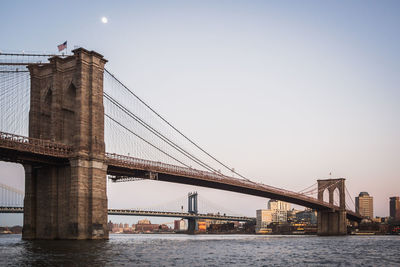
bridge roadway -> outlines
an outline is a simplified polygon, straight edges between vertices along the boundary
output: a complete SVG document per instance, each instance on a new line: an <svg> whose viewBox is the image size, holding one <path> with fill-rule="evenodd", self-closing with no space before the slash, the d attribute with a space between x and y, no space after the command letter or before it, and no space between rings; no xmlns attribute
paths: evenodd
<svg viewBox="0 0 400 267"><path fill-rule="evenodd" d="M173 212L153 211L149 211L126 209L108 209L108 215L116 215L133 216L156 217L167 217L176 218L191 219L189 218L198 219L208 219L224 221L236 221L249 222L257 220L251 217L229 216L217 214L196 214L181 212ZM24 208L22 207L0 207L0 213L24 213Z"/></svg>
<svg viewBox="0 0 400 267"><path fill-rule="evenodd" d="M133 177L199 186L218 189L285 201L318 210L327 210L338 211L339 207L299 193L263 184L227 176L217 173L209 172L158 162L110 153L106 153L104 159L108 167L107 174L115 176L114 180L123 179L126 177ZM70 158L74 156L74 152L72 148L63 144L50 141L21 136L0 132L0 160L13 162L38 164L42 163L49 164L65 164ZM363 216L347 209L347 218L353 221L360 221Z"/></svg>

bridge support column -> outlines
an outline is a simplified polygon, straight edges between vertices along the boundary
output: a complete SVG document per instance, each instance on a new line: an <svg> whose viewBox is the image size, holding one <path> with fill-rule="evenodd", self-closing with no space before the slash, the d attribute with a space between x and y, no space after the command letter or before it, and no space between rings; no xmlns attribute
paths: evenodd
<svg viewBox="0 0 400 267"><path fill-rule="evenodd" d="M197 199L198 195L197 192L192 192L194 193L188 193L188 213L193 214L197 214L198 210L197 203ZM187 233L190 234L195 234L196 230L198 230L197 220L194 218L188 218L188 228Z"/></svg>
<svg viewBox="0 0 400 267"><path fill-rule="evenodd" d="M107 167L105 163L103 85L103 76L105 59L98 53L80 48L73 51L74 55L64 58L54 57L49 59L50 63L41 65L30 65L29 69L31 77L31 103L29 117L29 136L36 138L60 142L71 146L74 152L69 161L55 165L29 165L25 166L26 179L24 207L24 216L23 239L108 239L107 220L107 210L106 177Z"/></svg>
<svg viewBox="0 0 400 267"><path fill-rule="evenodd" d="M195 234L195 233L197 229L197 220L193 218L188 218L188 226L187 233L190 234Z"/></svg>
<svg viewBox="0 0 400 267"><path fill-rule="evenodd" d="M328 236L341 235L346 235L347 233L346 216L346 212L344 211L318 211L318 235L325 236L330 235Z"/></svg>
<svg viewBox="0 0 400 267"><path fill-rule="evenodd" d="M324 190L328 190L329 194L329 203L332 204L334 203L334 192L337 188L339 192L339 211L331 210L318 210L318 227L317 234L323 236L328 236L347 235L347 225L345 203L345 179L341 178L340 179L336 179L318 180L318 200L323 201Z"/></svg>
<svg viewBox="0 0 400 267"><path fill-rule="evenodd" d="M33 173L33 169L31 165L24 165L25 173L25 187L24 210L24 216L23 237L26 239L34 239L36 235L36 217L37 219L36 212L36 178Z"/></svg>

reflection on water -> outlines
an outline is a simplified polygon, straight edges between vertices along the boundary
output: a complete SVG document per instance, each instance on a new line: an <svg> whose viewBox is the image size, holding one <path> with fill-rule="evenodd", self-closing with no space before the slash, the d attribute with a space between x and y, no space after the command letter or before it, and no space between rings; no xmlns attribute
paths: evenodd
<svg viewBox="0 0 400 267"><path fill-rule="evenodd" d="M0 235L0 265L17 266L45 265L50 266L60 265L69 266L112 266L116 265L167 266L173 265L208 266L235 265L239 266L250 265L262 266L267 265L282 266L286 265L317 266L321 265L342 266L400 266L400 236L357 236L335 237L297 236L265 236L243 235L200 235L196 236L178 235L153 235L111 235L109 241L22 241L20 235Z"/></svg>

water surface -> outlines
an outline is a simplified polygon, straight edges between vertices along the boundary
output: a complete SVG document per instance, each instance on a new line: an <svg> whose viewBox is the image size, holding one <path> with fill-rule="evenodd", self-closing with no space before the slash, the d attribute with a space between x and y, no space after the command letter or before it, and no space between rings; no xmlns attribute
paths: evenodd
<svg viewBox="0 0 400 267"><path fill-rule="evenodd" d="M109 241L22 241L20 235L0 235L0 266L30 266L35 265L56 266L131 266L135 265L146 266L256 266L358 266L400 266L400 236L356 236L334 237L300 236L270 236L248 235L195 235L150 234L146 235L111 235Z"/></svg>

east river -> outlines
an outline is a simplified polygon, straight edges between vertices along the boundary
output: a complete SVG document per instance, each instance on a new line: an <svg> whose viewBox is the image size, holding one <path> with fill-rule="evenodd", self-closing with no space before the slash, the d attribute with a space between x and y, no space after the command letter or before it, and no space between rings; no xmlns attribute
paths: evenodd
<svg viewBox="0 0 400 267"><path fill-rule="evenodd" d="M400 236L357 236L335 237L300 236L270 236L248 235L198 235L194 236L165 234L149 234L145 235L111 235L109 241L22 241L20 235L0 235L0 266L122 266L238 266L370 266L400 266Z"/></svg>

